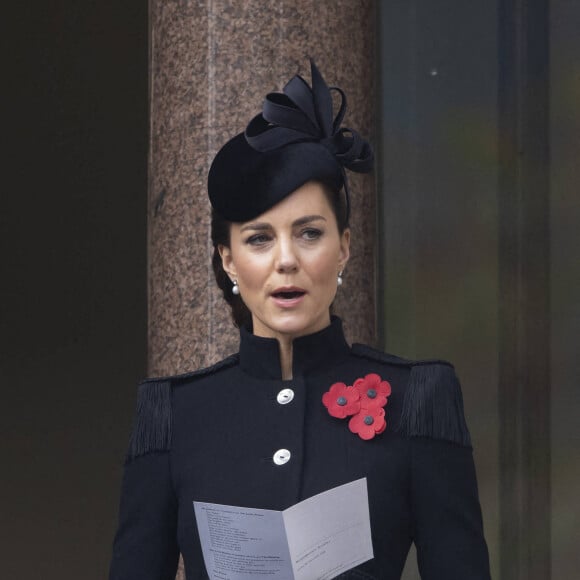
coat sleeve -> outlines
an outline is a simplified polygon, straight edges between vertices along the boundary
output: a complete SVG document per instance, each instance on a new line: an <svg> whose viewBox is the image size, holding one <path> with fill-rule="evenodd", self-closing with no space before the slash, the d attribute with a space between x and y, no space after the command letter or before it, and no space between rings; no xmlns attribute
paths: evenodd
<svg viewBox="0 0 580 580"><path fill-rule="evenodd" d="M465 423L460 385L451 365L433 364L416 367L412 370L402 418L402 426L410 438L411 462L411 497L414 520L414 540L417 550L418 565L422 580L490 580L488 551L484 537L475 470L469 434Z"/></svg>
<svg viewBox="0 0 580 580"><path fill-rule="evenodd" d="M172 483L170 467L171 415L171 385L167 383L146 383L140 386L135 420L122 483L118 530L115 536L109 576L109 580L175 580L179 554L177 539L177 502Z"/></svg>

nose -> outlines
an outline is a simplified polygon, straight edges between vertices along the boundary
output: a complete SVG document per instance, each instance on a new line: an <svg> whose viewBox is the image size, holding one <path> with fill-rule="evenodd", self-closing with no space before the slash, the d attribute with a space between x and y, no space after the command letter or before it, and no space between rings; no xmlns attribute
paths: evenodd
<svg viewBox="0 0 580 580"><path fill-rule="evenodd" d="M297 271L299 262L291 239L280 238L278 243L275 268L277 272L282 273Z"/></svg>

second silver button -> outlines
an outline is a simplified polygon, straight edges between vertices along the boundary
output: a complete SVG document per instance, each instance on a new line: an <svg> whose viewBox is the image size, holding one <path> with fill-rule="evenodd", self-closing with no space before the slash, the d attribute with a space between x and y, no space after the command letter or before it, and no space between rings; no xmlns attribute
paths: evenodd
<svg viewBox="0 0 580 580"><path fill-rule="evenodd" d="M280 449L274 453L273 460L276 465L281 466L279 465L284 465L286 463L290 460L291 454L289 450L285 449Z"/></svg>

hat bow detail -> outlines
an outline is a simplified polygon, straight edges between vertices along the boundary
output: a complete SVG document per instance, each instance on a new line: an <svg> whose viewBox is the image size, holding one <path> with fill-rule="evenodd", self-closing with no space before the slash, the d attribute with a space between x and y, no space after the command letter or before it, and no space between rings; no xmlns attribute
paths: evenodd
<svg viewBox="0 0 580 580"><path fill-rule="evenodd" d="M310 141L320 143L330 151L342 167L360 173L371 172L374 156L370 144L351 128L341 126L347 107L346 94L338 87L328 87L317 67L311 59L312 88L299 74L295 76L283 87L283 93L273 92L267 95L263 104L262 112L251 120L245 131L246 140L251 147L260 152L269 152L293 143ZM334 117L332 92L336 92L340 97L340 108Z"/></svg>

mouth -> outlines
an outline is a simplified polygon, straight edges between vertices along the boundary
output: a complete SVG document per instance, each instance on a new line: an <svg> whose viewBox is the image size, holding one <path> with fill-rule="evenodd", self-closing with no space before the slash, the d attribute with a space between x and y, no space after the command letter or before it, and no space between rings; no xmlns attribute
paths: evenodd
<svg viewBox="0 0 580 580"><path fill-rule="evenodd" d="M306 295L306 291L300 288L296 287L283 287L277 289L271 293L271 297L279 304L294 304L300 301L302 297Z"/></svg>

